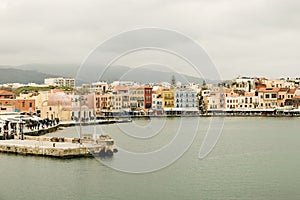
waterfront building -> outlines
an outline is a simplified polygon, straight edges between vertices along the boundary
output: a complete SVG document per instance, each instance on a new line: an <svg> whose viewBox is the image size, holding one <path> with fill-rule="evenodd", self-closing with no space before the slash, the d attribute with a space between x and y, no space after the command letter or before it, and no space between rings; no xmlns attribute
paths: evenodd
<svg viewBox="0 0 300 200"><path fill-rule="evenodd" d="M231 90L228 90L218 87L214 87L210 88L210 95L205 97L204 96L204 101L207 105L207 111L211 112L216 111L223 111L221 110L225 109L225 93L226 93Z"/></svg>
<svg viewBox="0 0 300 200"><path fill-rule="evenodd" d="M296 88L292 88L288 90L287 95L287 99L293 99L297 90Z"/></svg>
<svg viewBox="0 0 300 200"><path fill-rule="evenodd" d="M275 108L278 106L278 94L280 90L280 88L261 88L257 90L257 93L259 97L259 107L264 109Z"/></svg>
<svg viewBox="0 0 300 200"><path fill-rule="evenodd" d="M94 108L95 102L95 94L93 93L89 93L91 94L83 95L68 95L71 99L71 120L80 121L87 121L94 120L96 116L95 115L95 106ZM68 106L66 109L67 110Z"/></svg>
<svg viewBox="0 0 300 200"><path fill-rule="evenodd" d="M95 94L95 108L96 116L104 116L106 111L107 113L110 109L110 94L107 93L103 94L102 94L98 92L96 93Z"/></svg>
<svg viewBox="0 0 300 200"><path fill-rule="evenodd" d="M146 86L142 87L144 88L144 110L145 108L148 112L150 108L151 110L152 104L152 87Z"/></svg>
<svg viewBox="0 0 300 200"><path fill-rule="evenodd" d="M156 115L162 115L163 113L163 100L162 95L155 90L155 91L152 92L152 109L153 113L151 114Z"/></svg>
<svg viewBox="0 0 300 200"><path fill-rule="evenodd" d="M162 95L163 100L162 104L164 109L167 108L174 108L174 89L172 88L160 88L157 92Z"/></svg>
<svg viewBox="0 0 300 200"><path fill-rule="evenodd" d="M14 112L15 111L15 107L12 105L7 105L3 104L5 105L0 104L0 112Z"/></svg>
<svg viewBox="0 0 300 200"><path fill-rule="evenodd" d="M12 106L16 112L22 112L30 114L34 114L36 112L35 107L35 100L33 99L0 99L0 103L1 107L7 107Z"/></svg>
<svg viewBox="0 0 300 200"><path fill-rule="evenodd" d="M129 106L130 108L129 101L129 95L128 88L124 85L116 85L113 89L113 94L119 95L117 97L117 98L119 97L120 104L118 105L120 109L128 111Z"/></svg>
<svg viewBox="0 0 300 200"><path fill-rule="evenodd" d="M152 106L152 87L146 86L141 86L139 87L130 87L129 90L129 105L132 111L138 111L147 115Z"/></svg>
<svg viewBox="0 0 300 200"><path fill-rule="evenodd" d="M288 96L287 94L290 89L288 88L280 88L278 92L278 107L283 107L285 106L285 102L287 98L288 100Z"/></svg>
<svg viewBox="0 0 300 200"><path fill-rule="evenodd" d="M236 93L231 93L225 97L225 105L226 109L233 109L241 111L245 110L249 110L258 108L259 102L259 97L257 96L255 96L255 92L246 92L242 95L240 95Z"/></svg>
<svg viewBox="0 0 300 200"><path fill-rule="evenodd" d="M118 111L122 109L122 96L121 94L113 93L111 94L110 95L109 102L110 110L114 111Z"/></svg>
<svg viewBox="0 0 300 200"><path fill-rule="evenodd" d="M31 99L35 100L35 108L37 116L41 116L43 105L44 107L46 102L46 105L49 98L49 97L54 90L50 90L52 91L42 91L26 92L20 93L18 97L15 98L20 99Z"/></svg>
<svg viewBox="0 0 300 200"><path fill-rule="evenodd" d="M185 115L194 114L194 115L199 113L198 104L197 94L196 91L190 88L184 87L180 88L175 88L174 91L174 109L171 110L175 111L171 114L175 113L175 115Z"/></svg>
<svg viewBox="0 0 300 200"><path fill-rule="evenodd" d="M136 111L142 109L144 106L144 89L141 87L130 87L129 90L129 104L132 111Z"/></svg>
<svg viewBox="0 0 300 200"><path fill-rule="evenodd" d="M196 108L197 102L197 95L195 91L189 88L175 88L174 91L174 100L175 108Z"/></svg>
<svg viewBox="0 0 300 200"><path fill-rule="evenodd" d="M225 91L224 89L225 99L225 108L228 109L234 109L239 108L239 95L232 90L230 90L226 89Z"/></svg>
<svg viewBox="0 0 300 200"><path fill-rule="evenodd" d="M293 99L293 108L298 109L300 109L300 95L298 96L294 96Z"/></svg>
<svg viewBox="0 0 300 200"><path fill-rule="evenodd" d="M299 91L295 88L292 88L288 90L286 95L285 106L287 109L292 109L294 105L294 103L293 98L297 95L297 91Z"/></svg>
<svg viewBox="0 0 300 200"><path fill-rule="evenodd" d="M47 118L53 120L58 117L61 121L66 121L71 120L72 102L72 96L68 95L63 92L51 92L48 97L48 100L43 101L41 107L41 112L40 116L43 120Z"/></svg>

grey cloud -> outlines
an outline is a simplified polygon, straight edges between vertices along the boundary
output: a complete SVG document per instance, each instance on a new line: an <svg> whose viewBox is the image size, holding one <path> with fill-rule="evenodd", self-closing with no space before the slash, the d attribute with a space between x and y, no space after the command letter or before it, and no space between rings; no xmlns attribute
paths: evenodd
<svg viewBox="0 0 300 200"><path fill-rule="evenodd" d="M114 35L124 31L140 27L159 27L177 30L192 37L205 48L217 65L223 78L231 78L240 74L263 75L277 77L284 75L290 76L300 74L299 61L296 54L299 50L300 46L299 38L300 2L292 0L256 0L250 1L230 0L216 0L206 1L190 0L186 1L180 0L168 0L164 1L158 0L149 1L141 0L126 0L114 1L102 0L98 1L94 0L68 0L56 1L18 0L14 1L0 0L0 64L9 64L13 65L33 63L42 63L46 64L57 63L74 63L77 67L94 47L103 41Z"/></svg>

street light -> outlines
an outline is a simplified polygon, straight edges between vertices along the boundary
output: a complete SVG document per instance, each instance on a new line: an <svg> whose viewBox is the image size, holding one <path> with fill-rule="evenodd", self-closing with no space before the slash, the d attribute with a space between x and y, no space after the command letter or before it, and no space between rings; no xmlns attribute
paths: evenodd
<svg viewBox="0 0 300 200"><path fill-rule="evenodd" d="M82 130L82 112L81 114L82 108L82 102L84 102L88 99L87 98L82 96L81 94L79 97L76 97L72 99L72 102L79 102L79 117L80 133L80 138L81 140Z"/></svg>
<svg viewBox="0 0 300 200"><path fill-rule="evenodd" d="M24 140L24 134L23 129L24 127L23 126L25 123L22 118L24 118L24 116L20 116L19 119L19 125L21 136L21 140Z"/></svg>

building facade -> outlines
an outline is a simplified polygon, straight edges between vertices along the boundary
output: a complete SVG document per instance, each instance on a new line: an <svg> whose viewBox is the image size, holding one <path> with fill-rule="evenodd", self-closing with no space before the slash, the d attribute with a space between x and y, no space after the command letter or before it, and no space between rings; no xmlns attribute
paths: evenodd
<svg viewBox="0 0 300 200"><path fill-rule="evenodd" d="M75 79L73 78L65 78L61 77L59 78L50 78L44 79L44 82L46 85L53 86L66 87L75 88Z"/></svg>

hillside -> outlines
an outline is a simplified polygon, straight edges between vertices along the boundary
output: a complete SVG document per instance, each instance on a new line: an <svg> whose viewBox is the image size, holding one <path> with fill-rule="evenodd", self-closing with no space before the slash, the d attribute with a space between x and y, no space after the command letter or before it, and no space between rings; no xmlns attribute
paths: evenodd
<svg viewBox="0 0 300 200"><path fill-rule="evenodd" d="M202 83L203 79L193 76L180 74L169 71L160 71L154 68L155 67L148 66L148 68L141 68L132 70L132 68L125 66L113 66L108 69L99 79L102 81L112 82L116 80L131 80L142 83L167 81L170 82L173 74L177 81L185 82L189 82ZM23 69L30 70L46 74L49 76L55 75L58 76L62 76L75 77L79 66L73 65L67 65L62 67L62 65L55 65L49 66L51 65L31 64L23 65L14 67L17 69ZM93 81L99 81L97 80L76 80L76 84L79 85L82 83ZM207 80L208 83L212 83L214 81ZM96 67L95 68L95 72L97 72Z"/></svg>
<svg viewBox="0 0 300 200"><path fill-rule="evenodd" d="M12 68L7 68L1 67L0 70L0 84L9 83L14 83L14 82L26 84L32 82L40 84L44 83L44 79L46 78L53 77L57 77L59 76L47 74L36 71L30 70L24 70Z"/></svg>

